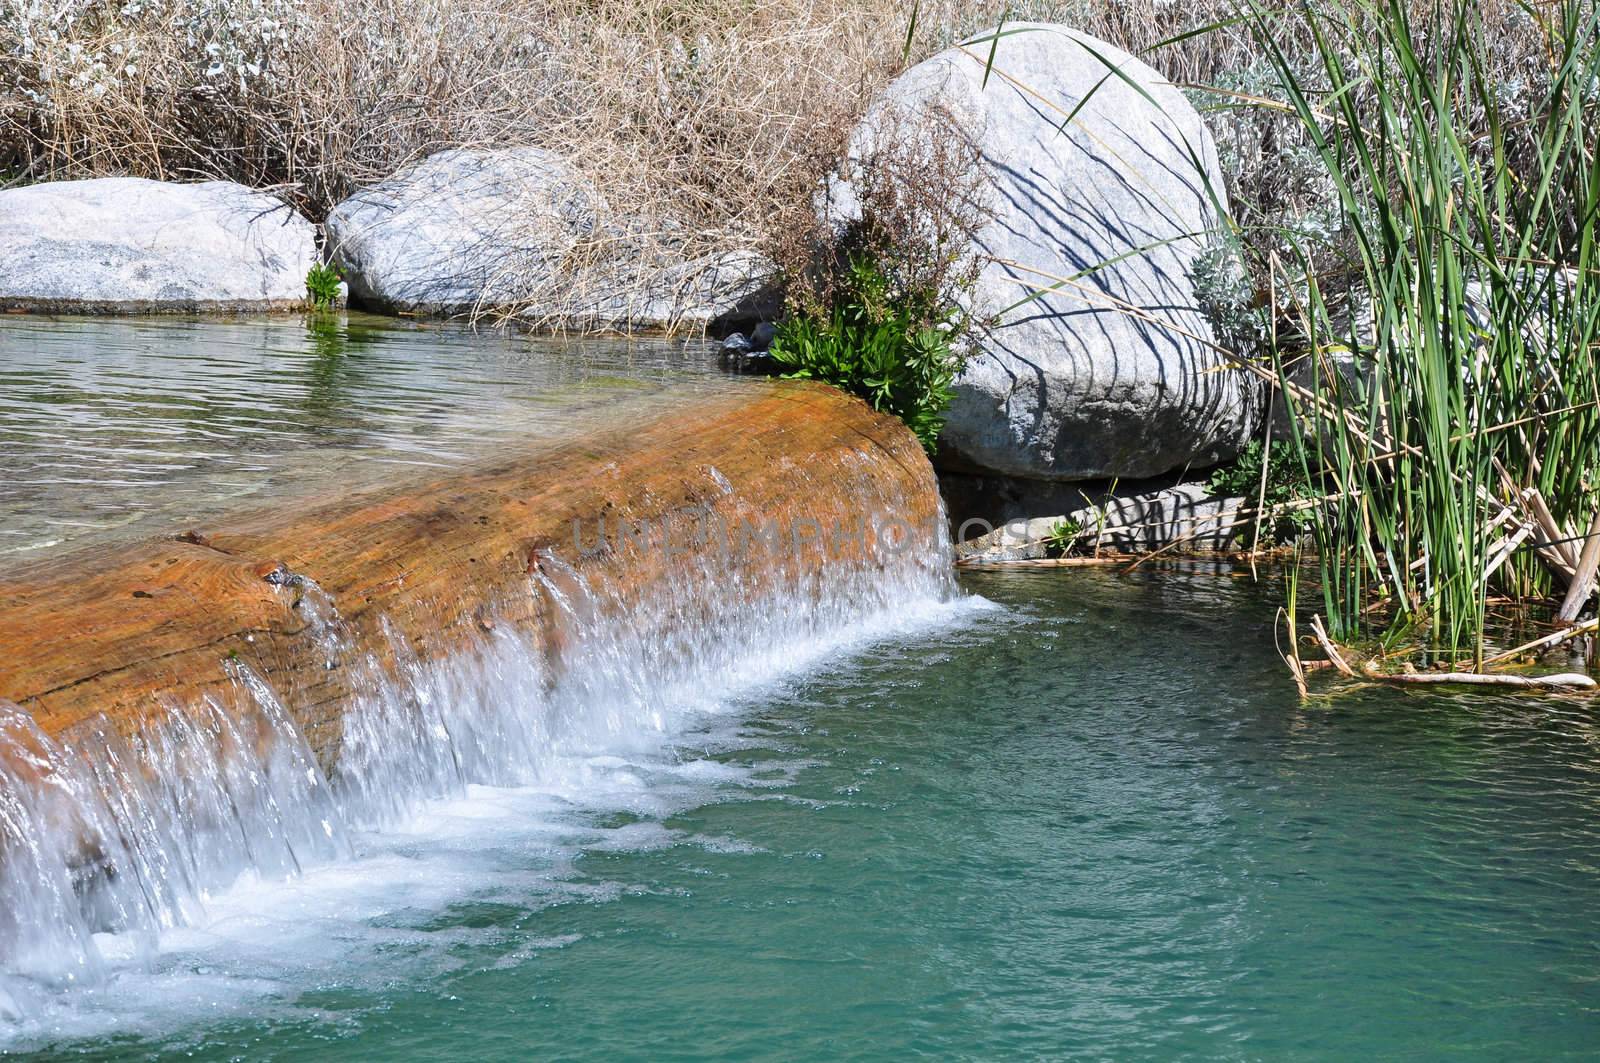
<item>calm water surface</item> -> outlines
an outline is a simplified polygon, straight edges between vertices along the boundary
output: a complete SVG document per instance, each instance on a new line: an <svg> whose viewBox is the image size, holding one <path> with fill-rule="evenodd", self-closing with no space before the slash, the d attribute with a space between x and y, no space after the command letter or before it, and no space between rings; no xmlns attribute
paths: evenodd
<svg viewBox="0 0 1600 1063"><path fill-rule="evenodd" d="M204 937L179 943L124 987L149 1009L96 1039L57 1042L92 1058L145 1058L169 1052L196 1058L470 1059L1330 1058L1592 1059L1600 1040L1600 735L1592 702L1380 691L1302 706L1271 651L1276 589L1215 575L1038 573L971 577L965 588L994 602L915 638L867 643L684 734L663 754L618 760L581 791L479 792L419 824L413 837L373 843L400 889L369 881L246 892Z"/></svg>
<svg viewBox="0 0 1600 1063"><path fill-rule="evenodd" d="M660 401L667 389L718 389L733 386L703 343L598 339L564 341L514 336L355 314L200 320L0 317L0 568L59 549L165 533L236 508L274 504L303 493L451 469L510 440L558 437Z"/></svg>

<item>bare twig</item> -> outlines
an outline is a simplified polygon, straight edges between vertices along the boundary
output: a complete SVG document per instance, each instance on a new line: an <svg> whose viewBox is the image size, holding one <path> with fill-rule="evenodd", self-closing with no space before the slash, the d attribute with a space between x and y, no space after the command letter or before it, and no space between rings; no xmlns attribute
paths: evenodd
<svg viewBox="0 0 1600 1063"><path fill-rule="evenodd" d="M958 568L974 570L1002 570L1016 568L1079 567L1114 565L1124 563L1130 558L1126 555L1116 555L1109 554L1095 557L1072 557L1033 559L999 560L958 559L955 564Z"/></svg>
<svg viewBox="0 0 1600 1063"><path fill-rule="evenodd" d="M1347 663L1327 633L1319 615L1313 615L1311 622L1312 630L1329 661L1340 673L1348 677L1355 677L1357 673Z"/></svg>
<svg viewBox="0 0 1600 1063"><path fill-rule="evenodd" d="M1530 652L1552 648L1565 642L1597 630L1600 619L1592 619L1579 624L1563 629L1485 659L1482 663L1484 667L1511 660Z"/></svg>

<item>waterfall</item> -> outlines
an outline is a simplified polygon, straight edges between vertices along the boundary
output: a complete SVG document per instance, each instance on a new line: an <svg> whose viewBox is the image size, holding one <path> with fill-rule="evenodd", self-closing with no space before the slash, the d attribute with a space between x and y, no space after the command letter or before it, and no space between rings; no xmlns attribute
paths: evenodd
<svg viewBox="0 0 1600 1063"><path fill-rule="evenodd" d="M363 834L401 826L432 800L464 794L471 787L549 783L575 751L618 753L660 746L695 717L867 638L906 630L956 597L942 520L897 542L830 555L825 541L788 543L781 561L754 566L733 550L700 548L673 559L646 588L623 584L614 566L583 566L547 547L529 564L519 608L482 607L472 636L445 654L422 653L391 618L379 618L380 639L357 639L334 599L306 576L270 580L303 619L327 669L344 677L337 753L325 775L312 745L263 669L241 659L220 659L221 694L159 706L130 735L97 718L52 738L15 705L0 703L0 1023L27 1012L33 995L97 983L104 971L103 942L114 939L121 953L149 954L164 933L202 921L211 898L246 875L282 881L349 858ZM540 631L507 617L545 617Z"/></svg>
<svg viewBox="0 0 1600 1063"><path fill-rule="evenodd" d="M0 706L0 950L7 972L57 984L93 981L102 969L94 934L105 932L151 936L194 919L210 890L226 885L247 869L280 877L349 852L337 801L299 731L269 686L242 663L224 662L234 696L228 705L208 699L191 706L170 706L128 741L97 719L66 741L52 740L26 713L12 705Z"/></svg>

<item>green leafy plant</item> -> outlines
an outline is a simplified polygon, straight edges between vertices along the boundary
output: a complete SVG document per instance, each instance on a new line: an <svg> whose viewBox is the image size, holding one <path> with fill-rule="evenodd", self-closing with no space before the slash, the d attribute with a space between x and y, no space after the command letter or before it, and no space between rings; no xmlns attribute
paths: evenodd
<svg viewBox="0 0 1600 1063"><path fill-rule="evenodd" d="M1044 543L1047 552L1050 556L1059 557L1069 554L1077 545L1086 530L1080 521L1071 517L1066 517L1053 523Z"/></svg>
<svg viewBox="0 0 1600 1063"><path fill-rule="evenodd" d="M306 290L315 308L322 309L330 309L337 303L342 276L337 266L330 263L317 263L310 268L306 276Z"/></svg>
<svg viewBox="0 0 1600 1063"><path fill-rule="evenodd" d="M860 396L877 410L898 416L912 431L931 454L953 395L952 385L964 362L955 345L963 316L958 308L944 303L929 290L895 291L883 269L863 255L851 256L826 311L799 311L780 324L769 354L787 377L820 380Z"/></svg>
<svg viewBox="0 0 1600 1063"><path fill-rule="evenodd" d="M1316 497L1319 493L1314 488L1296 451L1285 442L1268 448L1259 440L1251 440L1233 463L1220 467L1211 474L1207 489L1212 495L1222 497L1243 497L1253 506L1258 503L1267 510ZM1269 544L1284 543L1312 527L1315 517L1313 509L1308 507L1291 512L1274 514L1262 527L1262 540Z"/></svg>

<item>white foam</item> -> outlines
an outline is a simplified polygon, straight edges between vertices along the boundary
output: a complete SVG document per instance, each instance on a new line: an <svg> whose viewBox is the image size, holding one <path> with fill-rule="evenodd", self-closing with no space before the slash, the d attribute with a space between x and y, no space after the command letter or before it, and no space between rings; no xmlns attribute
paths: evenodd
<svg viewBox="0 0 1600 1063"><path fill-rule="evenodd" d="M736 730L742 711L825 666L836 666L866 648L963 624L994 607L980 599L953 597L946 577L873 578L739 612L731 604L685 641L652 646L687 596L705 593L691 583L658 603L659 615L589 621L580 626L575 665L552 682L532 649L511 636L493 636L475 657L439 664L407 663L399 680L374 671L347 728L355 766L331 781L337 809L318 806L315 778L308 793L283 793L277 820L253 828L297 839L326 829L332 846L292 865L255 866L233 853L237 871L202 884L167 926L133 919L123 930L92 935L95 973L68 982L0 973L0 1050L115 1033L154 1035L228 1016L292 1009L300 986L331 978L352 986L425 978L456 963L450 944L491 939L503 930L427 927L454 903L499 898L523 907L619 897L629 884L575 880L574 863L584 851L648 851L682 844L724 854L761 851L736 838L683 835L660 822L674 813L737 793L753 800L784 785L802 765L763 763L758 771L722 762L714 753L749 744ZM241 671L241 689L281 727L287 718L257 677ZM272 778L303 768L304 743L252 769ZM329 653L344 653L330 617ZM569 945L563 941L518 944L520 950ZM623 812L639 819L607 825Z"/></svg>

